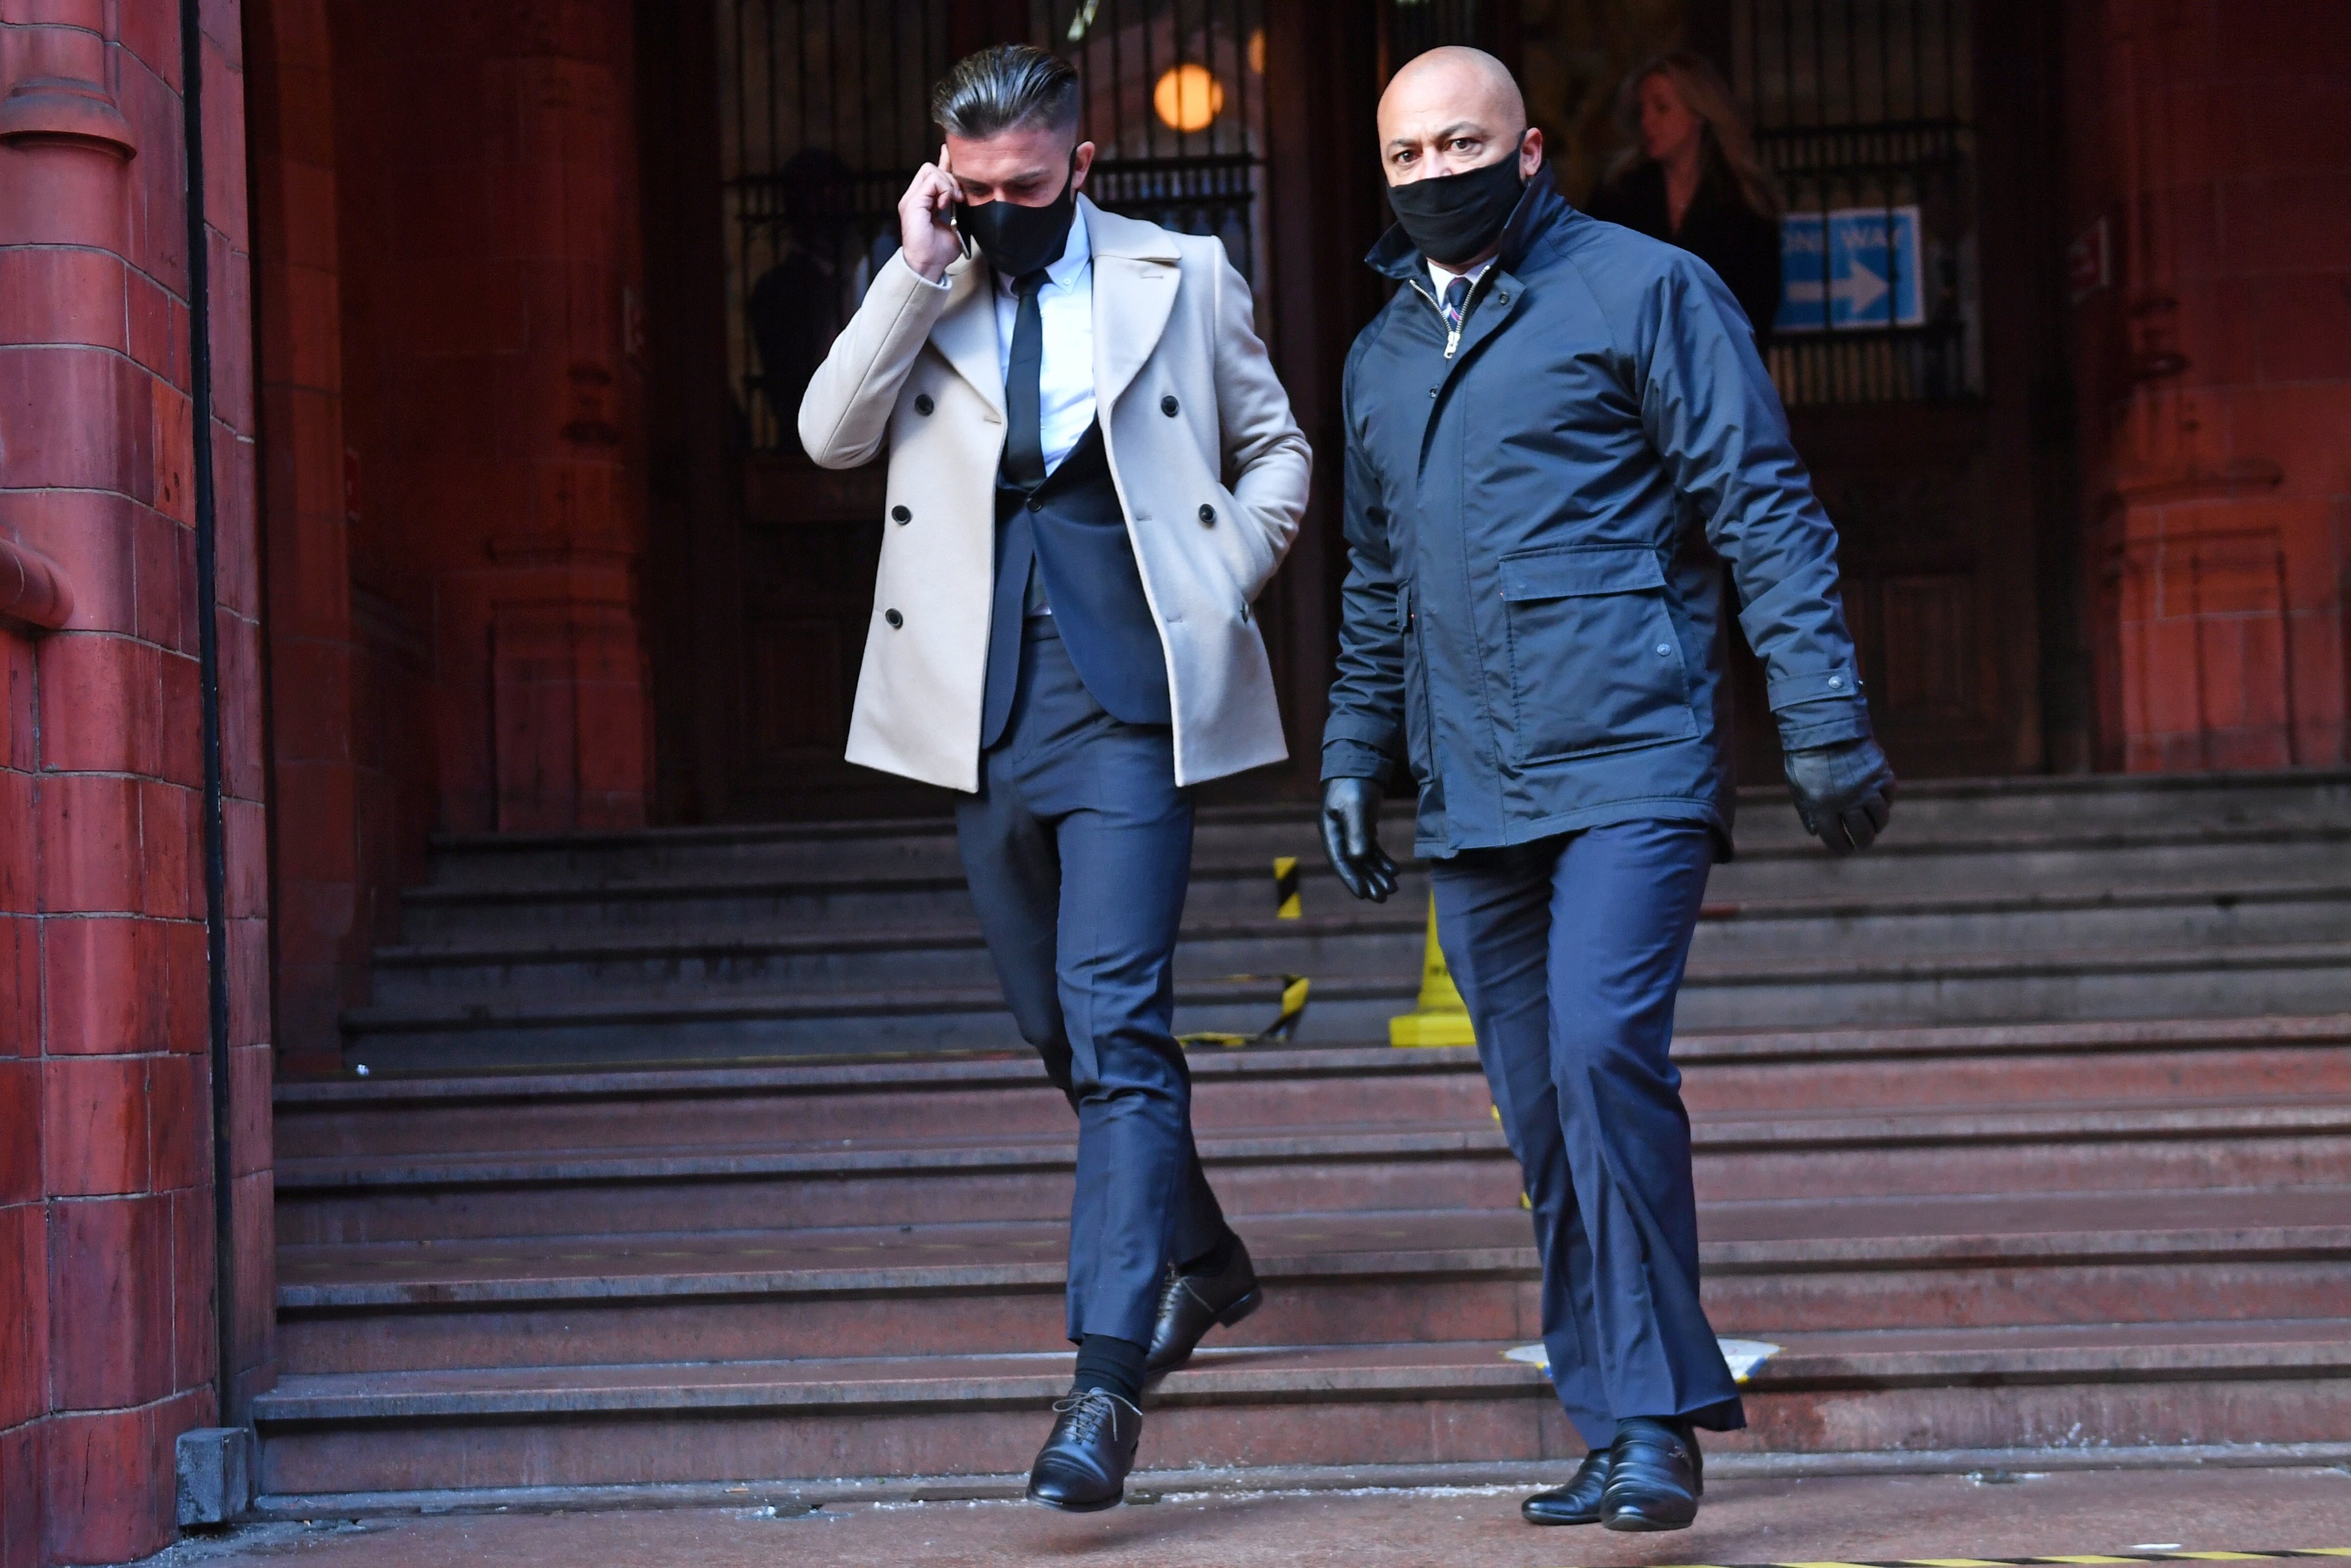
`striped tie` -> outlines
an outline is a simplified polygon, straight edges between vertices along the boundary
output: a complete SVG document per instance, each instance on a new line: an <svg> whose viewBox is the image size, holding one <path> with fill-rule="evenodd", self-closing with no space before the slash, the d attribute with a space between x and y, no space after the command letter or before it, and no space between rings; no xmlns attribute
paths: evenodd
<svg viewBox="0 0 2351 1568"><path fill-rule="evenodd" d="M1442 309L1442 313L1448 333L1458 335L1461 329L1468 301L1472 287L1469 279L1464 277L1456 277L1447 287Z"/></svg>

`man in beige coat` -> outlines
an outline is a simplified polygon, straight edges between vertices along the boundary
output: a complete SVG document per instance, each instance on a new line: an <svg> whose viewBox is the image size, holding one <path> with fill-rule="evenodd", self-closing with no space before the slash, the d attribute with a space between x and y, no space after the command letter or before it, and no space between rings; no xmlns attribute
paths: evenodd
<svg viewBox="0 0 2351 1568"><path fill-rule="evenodd" d="M1238 1322L1260 1299L1250 1262L1203 1176L1190 1130L1188 1074L1172 1028L1172 958L1189 873L1193 785L1285 757L1270 666L1250 606L1286 554L1307 499L1311 456L1253 327L1250 294L1218 244L1105 213L1078 194L1095 149L1078 141L1079 81L1065 61L1025 46L1003 46L962 60L934 94L946 144L901 199L902 242L809 386L799 418L802 444L819 465L845 468L891 450L884 542L848 751L850 760L958 790L957 831L972 892L1010 1009L1080 1117L1066 1311L1077 1375L1029 1477L1030 1498L1074 1512L1114 1506L1135 1456L1144 1379L1182 1361L1213 1324Z"/></svg>

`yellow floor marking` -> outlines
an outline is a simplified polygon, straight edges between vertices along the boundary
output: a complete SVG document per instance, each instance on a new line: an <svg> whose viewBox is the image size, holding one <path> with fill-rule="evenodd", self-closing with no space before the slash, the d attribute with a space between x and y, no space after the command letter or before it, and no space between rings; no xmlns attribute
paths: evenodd
<svg viewBox="0 0 2351 1568"><path fill-rule="evenodd" d="M2074 1556L2056 1556L2033 1558L2025 1560L2035 1563L2079 1564L2101 1564L2131 1563L2144 1562L2148 1559L2099 1555L2078 1555Z"/></svg>
<svg viewBox="0 0 2351 1568"><path fill-rule="evenodd" d="M1775 1564L1772 1568L1866 1568L1866 1565L1845 1563L1831 1562L1820 1563L1794 1563Z"/></svg>
<svg viewBox="0 0 2351 1568"><path fill-rule="evenodd" d="M2189 1552L2171 1551L2160 1554L2167 1558L2216 1561L2270 1561L2274 1560L2270 1554L2231 1552Z"/></svg>
<svg viewBox="0 0 2351 1568"><path fill-rule="evenodd" d="M1985 1560L1961 1559L1942 1559L1938 1560L1902 1560L1915 1568L2006 1568L2005 1564Z"/></svg>

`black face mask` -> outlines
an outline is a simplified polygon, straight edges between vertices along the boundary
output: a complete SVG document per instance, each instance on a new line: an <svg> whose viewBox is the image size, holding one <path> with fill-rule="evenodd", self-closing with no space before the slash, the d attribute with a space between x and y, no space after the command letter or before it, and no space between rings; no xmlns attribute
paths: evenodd
<svg viewBox="0 0 2351 1568"><path fill-rule="evenodd" d="M1515 150L1502 160L1458 173L1389 187L1389 200L1409 238L1425 258L1444 267L1479 256L1497 241L1523 193L1525 182L1519 171L1519 156Z"/></svg>
<svg viewBox="0 0 2351 1568"><path fill-rule="evenodd" d="M1000 277L1012 280L1046 267L1062 255L1075 214L1075 153L1073 149L1070 173L1058 197L1043 206L1023 206L1001 198L980 205L956 202L954 221L959 232L974 241Z"/></svg>

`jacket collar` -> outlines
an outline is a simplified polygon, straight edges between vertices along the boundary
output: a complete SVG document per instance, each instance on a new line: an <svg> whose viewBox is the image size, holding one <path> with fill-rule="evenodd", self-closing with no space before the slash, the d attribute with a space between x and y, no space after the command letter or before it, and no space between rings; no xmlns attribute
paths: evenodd
<svg viewBox="0 0 2351 1568"><path fill-rule="evenodd" d="M1105 212L1081 194L1078 202L1095 259L1093 298L1096 408L1106 415L1155 349L1172 312L1180 277L1180 256L1169 234L1157 225Z"/></svg>
<svg viewBox="0 0 2351 1568"><path fill-rule="evenodd" d="M1546 161L1527 181L1524 191L1505 226L1496 265L1501 272L1515 272L1536 239L1573 210L1557 191ZM1426 265L1400 223L1391 226L1365 257L1366 264L1379 274L1407 284L1427 278Z"/></svg>

